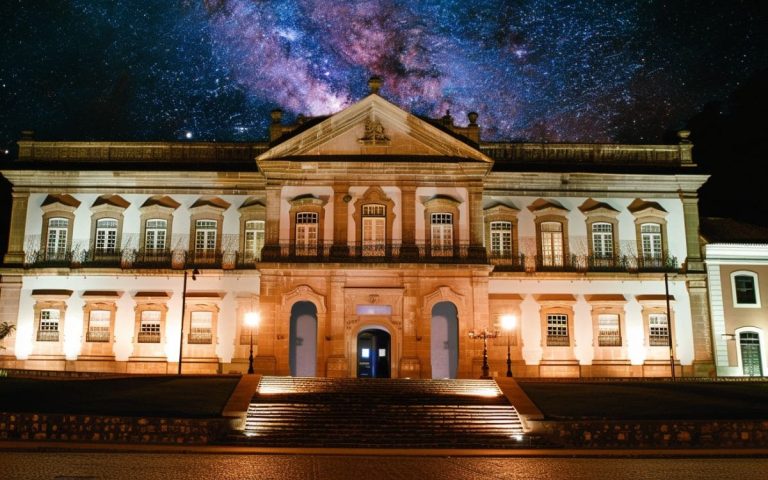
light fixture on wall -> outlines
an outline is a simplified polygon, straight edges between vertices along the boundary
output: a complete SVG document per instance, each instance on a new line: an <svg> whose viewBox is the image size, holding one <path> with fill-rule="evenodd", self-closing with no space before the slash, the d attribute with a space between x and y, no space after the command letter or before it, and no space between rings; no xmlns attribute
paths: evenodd
<svg viewBox="0 0 768 480"><path fill-rule="evenodd" d="M186 268L184 271L182 295L182 303L181 316L180 329L179 352L178 371L178 375L182 375L183 351L184 324L186 301L187 277L189 272ZM200 274L199 270L196 267L192 272L192 281L196 280L196 276Z"/></svg>
<svg viewBox="0 0 768 480"><path fill-rule="evenodd" d="M735 340L736 336L735 334L731 333L723 333L721 336L723 340Z"/></svg>

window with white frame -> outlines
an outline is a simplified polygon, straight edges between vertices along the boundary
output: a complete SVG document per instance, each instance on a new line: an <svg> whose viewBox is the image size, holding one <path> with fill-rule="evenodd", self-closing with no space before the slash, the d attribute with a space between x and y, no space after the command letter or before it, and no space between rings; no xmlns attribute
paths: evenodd
<svg viewBox="0 0 768 480"><path fill-rule="evenodd" d="M110 310L91 310L89 315L88 324L88 329L86 335L86 342L109 342L111 314Z"/></svg>
<svg viewBox="0 0 768 480"><path fill-rule="evenodd" d="M160 343L161 337L161 312L154 310L145 310L141 312L141 317L137 339L139 343Z"/></svg>
<svg viewBox="0 0 768 480"><path fill-rule="evenodd" d="M163 219L147 219L145 223L145 236L144 247L147 252L158 252L166 249L167 241L167 220Z"/></svg>
<svg viewBox="0 0 768 480"><path fill-rule="evenodd" d="M50 257L62 257L66 255L68 230L69 220L65 218L50 218L48 222L47 240L46 244L47 248L47 255Z"/></svg>
<svg viewBox="0 0 768 480"><path fill-rule="evenodd" d="M613 256L613 226L611 223L603 222L597 222L592 224L592 236L593 256L596 258L609 258Z"/></svg>
<svg viewBox="0 0 768 480"><path fill-rule="evenodd" d="M564 261L563 240L563 224L559 222L543 222L540 224L541 240L541 248L542 246L541 259L542 265L547 266L551 266L562 265Z"/></svg>
<svg viewBox="0 0 768 480"><path fill-rule="evenodd" d="M448 256L453 255L453 215L450 213L431 213L431 243L432 255L444 255Z"/></svg>
<svg viewBox="0 0 768 480"><path fill-rule="evenodd" d="M42 309L40 312L39 326L38 331L37 340L42 342L49 341L55 342L59 341L60 310L56 309Z"/></svg>
<svg viewBox="0 0 768 480"><path fill-rule="evenodd" d="M195 221L195 252L196 256L206 257L215 256L217 240L217 221L209 219L203 219Z"/></svg>
<svg viewBox="0 0 768 480"><path fill-rule="evenodd" d="M648 318L649 326L648 330L649 334L649 346L669 346L669 328L667 314L655 313L653 314L649 314Z"/></svg>
<svg viewBox="0 0 768 480"><path fill-rule="evenodd" d="M653 259L657 260L662 258L663 254L662 249L662 228L660 224L656 223L645 223L640 226L640 231L642 247L642 255L644 259Z"/></svg>
<svg viewBox="0 0 768 480"><path fill-rule="evenodd" d="M733 301L735 307L742 307L753 308L760 307L760 302L758 286L758 275L752 272L742 271L744 272L735 272L731 274L731 284L733 292Z"/></svg>
<svg viewBox="0 0 768 480"><path fill-rule="evenodd" d="M618 314L600 314L598 317L598 346L621 346L620 318Z"/></svg>
<svg viewBox="0 0 768 480"><path fill-rule="evenodd" d="M568 316L564 314L547 314L547 346L569 346L570 343L568 329Z"/></svg>
<svg viewBox="0 0 768 480"><path fill-rule="evenodd" d="M260 259L260 255L265 241L265 222L261 220L250 220L245 222L245 237L244 241L245 257L246 261L251 261Z"/></svg>
<svg viewBox="0 0 768 480"><path fill-rule="evenodd" d="M375 204L367 204L362 206L362 241L363 255L376 256L385 254L386 234L386 209L385 205Z"/></svg>
<svg viewBox="0 0 768 480"><path fill-rule="evenodd" d="M509 257L512 253L512 223L507 221L495 221L490 223L491 247L491 254L498 257Z"/></svg>
<svg viewBox="0 0 768 480"><path fill-rule="evenodd" d="M295 250L297 255L316 255L318 246L318 214L315 212L296 212Z"/></svg>
<svg viewBox="0 0 768 480"><path fill-rule="evenodd" d="M210 311L192 311L190 317L190 331L188 339L188 344L212 344L212 331L213 313Z"/></svg>
<svg viewBox="0 0 768 480"><path fill-rule="evenodd" d="M96 251L103 253L110 253L116 251L118 220L113 218L103 218L96 221L95 242L94 247Z"/></svg>

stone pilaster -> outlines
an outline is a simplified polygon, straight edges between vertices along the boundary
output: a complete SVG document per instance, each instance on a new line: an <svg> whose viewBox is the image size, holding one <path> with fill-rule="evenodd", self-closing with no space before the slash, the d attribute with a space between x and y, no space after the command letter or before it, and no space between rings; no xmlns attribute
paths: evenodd
<svg viewBox="0 0 768 480"><path fill-rule="evenodd" d="M706 279L703 275L697 275L688 279L687 286L690 298L692 321L692 328L694 348L694 375L707 377L714 376L715 372L712 341L712 336Z"/></svg>
<svg viewBox="0 0 768 480"><path fill-rule="evenodd" d="M4 259L5 265L20 265L24 263L24 250L25 228L29 196L28 192L12 192L12 203L11 218L9 234L8 249Z"/></svg>
<svg viewBox="0 0 768 480"><path fill-rule="evenodd" d="M483 189L482 185L478 185L469 187L469 212L470 232L469 257L484 260L486 251L483 245L483 236L484 228L482 204Z"/></svg>
<svg viewBox="0 0 768 480"><path fill-rule="evenodd" d="M687 271L692 272L704 272L704 263L701 256L701 247L699 235L699 222L698 197L695 192L681 192L680 196L683 206L687 252L686 267Z"/></svg>
<svg viewBox="0 0 768 480"><path fill-rule="evenodd" d="M405 260L418 258L418 249L415 243L416 224L415 203L416 199L415 195L416 189L415 185L403 185L400 187L402 198L402 217L401 221L402 229L402 236L401 257Z"/></svg>
<svg viewBox="0 0 768 480"><path fill-rule="evenodd" d="M280 227L280 197L281 189L280 185L268 185L266 188L266 213L265 236L265 245L262 251L263 258L268 261L279 258L281 252L279 235Z"/></svg>
<svg viewBox="0 0 768 480"><path fill-rule="evenodd" d="M331 257L347 257L349 253L348 240L348 203L350 199L349 192L349 185L345 183L333 184L334 197L333 202L334 207L333 230L333 243L331 249Z"/></svg>
<svg viewBox="0 0 768 480"><path fill-rule="evenodd" d="M22 281L21 275L4 275L0 277L0 323L6 323L10 325L17 325L17 321L19 312L19 304ZM16 330L4 339L0 341L0 346L5 348L0 350L0 358L4 356L14 357L16 336Z"/></svg>

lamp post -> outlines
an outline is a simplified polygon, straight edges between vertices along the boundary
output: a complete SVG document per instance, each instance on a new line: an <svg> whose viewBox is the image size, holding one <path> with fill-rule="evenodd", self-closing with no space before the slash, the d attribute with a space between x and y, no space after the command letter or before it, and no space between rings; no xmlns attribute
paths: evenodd
<svg viewBox="0 0 768 480"><path fill-rule="evenodd" d="M513 377L511 366L512 364L510 348L510 335L515 326L516 318L512 315L506 315L501 318L502 327L507 333L507 361L506 359L507 366L506 377Z"/></svg>
<svg viewBox="0 0 768 480"><path fill-rule="evenodd" d="M179 353L178 371L178 375L182 375L183 349L184 324L186 301L187 277L189 272L186 268L184 271L182 295L182 304L181 315L180 330ZM196 275L200 274L199 270L195 268L192 272L192 281L196 280Z"/></svg>
<svg viewBox="0 0 768 480"><path fill-rule="evenodd" d="M481 332L477 332L474 330L469 331L468 335L470 339L483 339L483 363L481 368L482 372L481 379L490 379L489 370L487 350L487 339L491 338L495 338L499 335L497 331L490 332L484 328Z"/></svg>
<svg viewBox="0 0 768 480"><path fill-rule="evenodd" d="M248 370L248 374L254 374L254 369L253 342L253 333L254 329L258 327L260 320L260 316L258 312L248 312L245 316L245 324L249 327L250 335L249 365Z"/></svg>

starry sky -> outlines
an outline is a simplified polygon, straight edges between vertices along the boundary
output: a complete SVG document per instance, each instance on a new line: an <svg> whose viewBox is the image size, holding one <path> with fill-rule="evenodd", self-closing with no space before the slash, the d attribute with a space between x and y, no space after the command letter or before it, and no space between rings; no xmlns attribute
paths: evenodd
<svg viewBox="0 0 768 480"><path fill-rule="evenodd" d="M525 140L654 143L681 127L710 101L726 98L756 71L768 67L768 2L729 0L455 0L433 1L401 0L1 0L0 5L0 144L12 145L22 129L34 129L41 139L214 140L260 140L266 138L269 110L282 107L287 116L331 114L367 95L367 79L375 74L385 79L381 95L416 114L438 117L448 110L463 125L468 111L478 111L486 140Z"/></svg>

